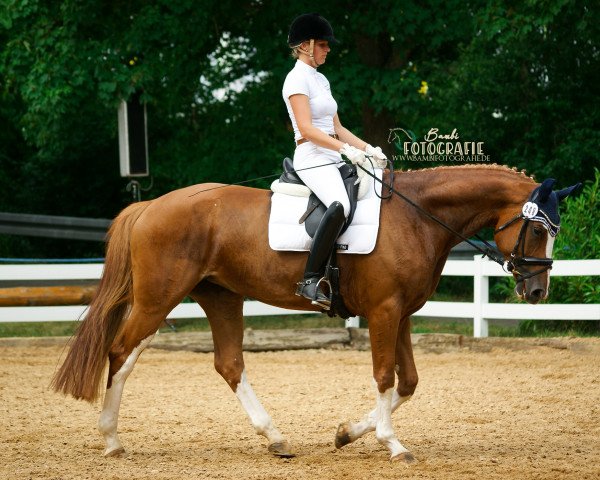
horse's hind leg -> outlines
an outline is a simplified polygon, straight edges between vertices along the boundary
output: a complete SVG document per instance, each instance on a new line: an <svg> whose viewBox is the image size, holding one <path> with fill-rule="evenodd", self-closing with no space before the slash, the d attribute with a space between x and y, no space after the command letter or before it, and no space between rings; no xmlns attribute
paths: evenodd
<svg viewBox="0 0 600 480"><path fill-rule="evenodd" d="M152 317L142 313L140 309L134 305L133 309L122 330L117 337L109 353L109 368L108 381L102 411L99 418L98 425L99 430L105 439L106 445L105 456L115 456L125 452L117 434L117 428L120 405L125 382L140 355L150 342L159 326L169 312Z"/></svg>
<svg viewBox="0 0 600 480"><path fill-rule="evenodd" d="M396 371L398 379L398 384L394 394L394 399L398 402L398 406L411 398L415 391L418 383L418 376L414 360L411 337L411 320L407 317L402 319L399 330L396 346Z"/></svg>
<svg viewBox="0 0 600 480"><path fill-rule="evenodd" d="M242 344L244 331L243 318L243 296L216 285L204 282L189 295L204 309L211 327L214 346L214 359L215 369L225 380L236 395L249 418L257 434L266 437L269 443L268 451L277 456L288 457L294 456L288 442L274 425L270 417L255 394L247 378L244 365Z"/></svg>
<svg viewBox="0 0 600 480"><path fill-rule="evenodd" d="M148 272L142 272L134 277L133 305L130 314L123 324L109 351L109 369L107 385L102 411L99 418L98 427L106 442L105 456L113 456L121 454L124 450L118 437L117 428L120 405L125 381L133 369L138 357L150 342L161 324L172 309L178 304L193 287L195 283L195 271L191 265L186 265L175 283L172 277L162 275L153 275ZM162 272L167 271L166 267L162 266L157 271ZM176 284L177 288L171 286Z"/></svg>

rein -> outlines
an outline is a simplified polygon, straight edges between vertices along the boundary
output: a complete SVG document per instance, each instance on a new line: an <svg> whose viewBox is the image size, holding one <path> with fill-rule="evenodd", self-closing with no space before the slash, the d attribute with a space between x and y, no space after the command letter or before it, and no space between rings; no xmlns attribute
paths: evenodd
<svg viewBox="0 0 600 480"><path fill-rule="evenodd" d="M525 256L524 247L527 226L530 220L521 213L513 218L497 229L494 233L498 233L517 221L523 218L523 224L509 260L505 262L504 256L500 251L478 235L473 235L479 240L485 244L486 248L481 247L459 232L455 230L437 217L431 214L406 196L394 189L393 184L386 184L371 172L360 165L356 165L390 191L389 196L381 198L390 198L393 193L415 208L421 213L464 241L508 271L516 275L516 281L519 282L543 273L552 268L553 259L549 258L529 257ZM517 268L523 266L542 266L544 267L533 272L529 272L521 273ZM518 246L521 246L522 255L517 257ZM393 171L393 164L390 170Z"/></svg>
<svg viewBox="0 0 600 480"><path fill-rule="evenodd" d="M448 225L436 216L431 214L406 196L394 189L393 184L387 184L371 173L371 172L360 165L356 165L377 181L391 193L384 198L390 198L393 193L419 211L421 213L441 226L445 229L466 242L481 253L500 265L504 268L504 257L502 253L484 239L477 235L474 235L478 240L485 244L486 248L481 247L465 236Z"/></svg>

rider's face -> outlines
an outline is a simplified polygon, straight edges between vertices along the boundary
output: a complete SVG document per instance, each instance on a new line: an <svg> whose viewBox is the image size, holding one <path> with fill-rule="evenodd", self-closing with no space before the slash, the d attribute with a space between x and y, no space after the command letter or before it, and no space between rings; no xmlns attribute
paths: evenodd
<svg viewBox="0 0 600 480"><path fill-rule="evenodd" d="M327 40L316 40L314 46L314 52L313 54L316 61L319 65L325 63L328 52L329 54L330 48Z"/></svg>
<svg viewBox="0 0 600 480"><path fill-rule="evenodd" d="M313 55L317 65L322 65L326 60L327 55L330 50L328 41L324 40L314 40ZM306 41L302 46L304 51L308 52L310 48L310 42Z"/></svg>

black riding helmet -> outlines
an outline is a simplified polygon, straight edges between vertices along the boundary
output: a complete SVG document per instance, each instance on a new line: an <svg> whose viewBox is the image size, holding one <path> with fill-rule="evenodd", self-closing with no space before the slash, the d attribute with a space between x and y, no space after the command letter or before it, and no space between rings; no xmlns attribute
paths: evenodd
<svg viewBox="0 0 600 480"><path fill-rule="evenodd" d="M293 48L305 41L312 39L319 40L326 40L331 43L339 43L334 36L332 27L326 19L317 13L306 13L295 18L290 27L288 38L288 45Z"/></svg>

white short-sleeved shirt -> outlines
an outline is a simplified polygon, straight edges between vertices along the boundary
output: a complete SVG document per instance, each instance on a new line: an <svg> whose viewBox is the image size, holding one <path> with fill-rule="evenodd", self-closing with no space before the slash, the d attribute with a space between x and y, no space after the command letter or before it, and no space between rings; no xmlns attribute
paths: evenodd
<svg viewBox="0 0 600 480"><path fill-rule="evenodd" d="M295 94L302 94L308 96L312 118L312 125L328 134L334 134L335 132L333 121L334 116L337 112L337 104L331 93L330 84L325 76L309 65L297 59L295 66L288 74L284 82L282 93L294 130L295 140L302 138L297 125L289 99L289 97Z"/></svg>

